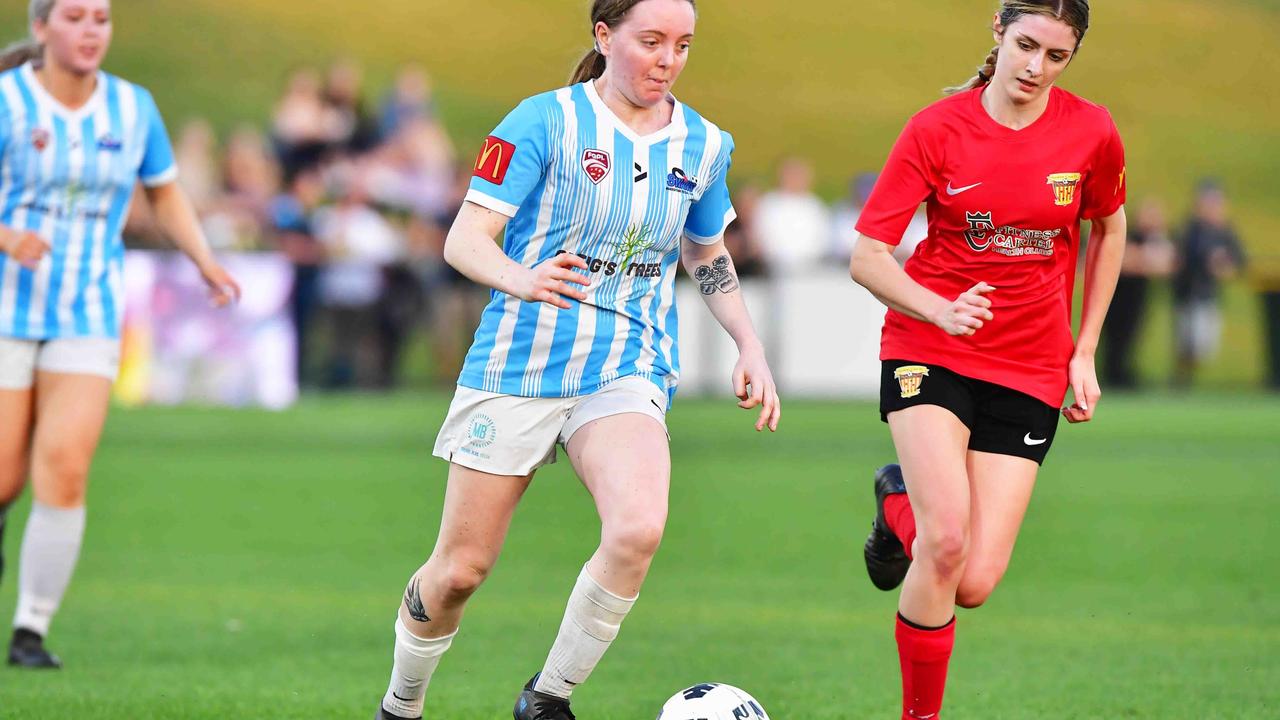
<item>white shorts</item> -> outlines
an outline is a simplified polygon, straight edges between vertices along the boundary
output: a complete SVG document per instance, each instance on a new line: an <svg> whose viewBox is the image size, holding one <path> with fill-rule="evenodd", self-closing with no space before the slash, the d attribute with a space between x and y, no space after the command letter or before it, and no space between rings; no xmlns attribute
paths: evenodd
<svg viewBox="0 0 1280 720"><path fill-rule="evenodd" d="M435 444L433 455L465 467L496 475L525 476L541 466L556 462L556 443L566 444L577 430L593 420L625 413L639 413L655 418L664 428L668 399L665 392L647 378L632 376L617 380L588 395L559 398L524 397L494 393L459 386Z"/></svg>
<svg viewBox="0 0 1280 720"><path fill-rule="evenodd" d="M100 376L112 381L116 380L120 358L120 340L112 338L63 338L47 340L32 340L4 337L0 337L0 389L19 390L30 389L33 385L36 371L73 374L84 374Z"/></svg>

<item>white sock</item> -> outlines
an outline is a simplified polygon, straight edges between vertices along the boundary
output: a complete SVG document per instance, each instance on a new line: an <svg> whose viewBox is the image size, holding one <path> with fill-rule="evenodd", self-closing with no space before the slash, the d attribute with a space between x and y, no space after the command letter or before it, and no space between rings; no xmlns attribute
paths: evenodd
<svg viewBox="0 0 1280 720"><path fill-rule="evenodd" d="M622 622L637 598L626 599L613 594L602 587L592 578L584 565L569 599L564 617L557 637L534 689L540 692L568 699L575 687L586 680L618 634Z"/></svg>
<svg viewBox="0 0 1280 720"><path fill-rule="evenodd" d="M37 501L33 503L20 551L18 587L18 602L13 624L15 628L25 628L46 637L52 619L58 608L69 584L77 561L84 533L86 512L84 507L65 509L45 505Z"/></svg>
<svg viewBox="0 0 1280 720"><path fill-rule="evenodd" d="M443 637L428 639L419 637L410 632L398 617L395 625L396 639L394 653L394 662L389 687L382 702L382 708L402 718L418 718L422 716L426 689L442 655L448 650L457 632Z"/></svg>

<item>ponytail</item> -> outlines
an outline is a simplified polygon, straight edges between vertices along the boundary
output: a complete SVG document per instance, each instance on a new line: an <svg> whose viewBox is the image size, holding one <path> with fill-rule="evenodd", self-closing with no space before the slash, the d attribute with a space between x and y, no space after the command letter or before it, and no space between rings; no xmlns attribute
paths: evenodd
<svg viewBox="0 0 1280 720"><path fill-rule="evenodd" d="M29 62L39 65L43 60L44 48L33 37L10 44L0 52L0 72L6 71ZM37 22L48 23L57 0L30 0L28 16L29 23L33 25Z"/></svg>
<svg viewBox="0 0 1280 720"><path fill-rule="evenodd" d="M6 71L29 62L39 63L43 56L43 47L33 40L24 40L12 44L0 51L0 72Z"/></svg>
<svg viewBox="0 0 1280 720"><path fill-rule="evenodd" d="M944 93L948 95L962 92L982 86L988 83L993 79L997 62L999 45L993 47L982 66L978 67L976 75L961 85L945 88Z"/></svg>
<svg viewBox="0 0 1280 720"><path fill-rule="evenodd" d="M593 47L586 54L578 64L571 77L570 84L574 85L598 78L602 76L606 67L606 58Z"/></svg>

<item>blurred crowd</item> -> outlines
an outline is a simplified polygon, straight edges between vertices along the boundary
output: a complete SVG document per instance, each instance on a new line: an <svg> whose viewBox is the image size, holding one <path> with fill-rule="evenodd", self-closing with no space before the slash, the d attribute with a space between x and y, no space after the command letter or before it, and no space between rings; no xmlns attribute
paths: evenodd
<svg viewBox="0 0 1280 720"><path fill-rule="evenodd" d="M469 157L460 159L441 123L428 74L418 66L402 67L385 93L371 102L359 64L341 59L323 71L300 67L289 76L266 129L247 125L236 130L221 145L209 123L194 119L179 128L173 140L182 184L196 206L212 245L218 250L276 250L288 258L296 275L289 305L297 332L299 381L307 388L384 388L396 386L410 340L425 337L427 374L441 385L453 384L488 294L443 263L443 242L470 181ZM1193 215L1176 231L1170 227L1162 202L1149 198L1130 211L1130 235L1121 279L1106 327L1100 370L1108 387L1130 388L1138 384L1133 361L1152 282L1171 279L1176 308L1174 385L1189 384L1197 366L1215 354L1222 329L1218 303L1221 282L1240 273L1246 259L1229 220L1223 187L1209 180L1199 186ZM846 268L856 235L853 226L877 179L874 173L856 173L840 201L830 205L816 194L813 165L804 157L786 157L777 164L776 177L766 183L737 179L733 196L738 218L724 238L743 277L784 277L819 268ZM140 201L129 224L128 242L133 246L165 246ZM928 233L923 210L912 221L895 255L903 262Z"/></svg>

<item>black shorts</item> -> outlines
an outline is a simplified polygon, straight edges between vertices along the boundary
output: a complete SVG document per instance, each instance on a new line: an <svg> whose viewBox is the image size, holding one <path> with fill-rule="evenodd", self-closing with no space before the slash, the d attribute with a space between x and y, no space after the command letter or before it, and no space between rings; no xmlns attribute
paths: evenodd
<svg viewBox="0 0 1280 720"><path fill-rule="evenodd" d="M1030 395L993 383L960 375L940 366L902 360L882 361L880 412L883 422L891 412L921 405L934 405L952 411L970 431L969 450L1028 458L1042 465L1053 441L1059 417L1059 410Z"/></svg>

